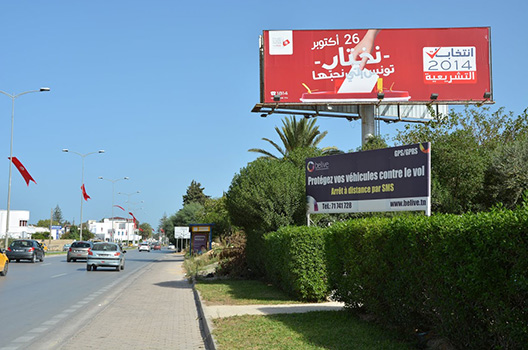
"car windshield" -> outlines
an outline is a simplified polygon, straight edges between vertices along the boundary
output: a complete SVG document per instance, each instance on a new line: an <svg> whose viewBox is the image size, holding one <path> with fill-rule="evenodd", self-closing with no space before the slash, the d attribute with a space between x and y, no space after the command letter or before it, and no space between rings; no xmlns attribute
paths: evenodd
<svg viewBox="0 0 528 350"><path fill-rule="evenodd" d="M86 242L76 242L72 243L71 247L76 248L88 248L90 247L90 243Z"/></svg>
<svg viewBox="0 0 528 350"><path fill-rule="evenodd" d="M116 251L118 250L118 246L114 244L106 243L97 243L93 246L92 250L97 251Z"/></svg>
<svg viewBox="0 0 528 350"><path fill-rule="evenodd" d="M11 247L31 247L32 245L33 244L29 241L15 241L11 243Z"/></svg>

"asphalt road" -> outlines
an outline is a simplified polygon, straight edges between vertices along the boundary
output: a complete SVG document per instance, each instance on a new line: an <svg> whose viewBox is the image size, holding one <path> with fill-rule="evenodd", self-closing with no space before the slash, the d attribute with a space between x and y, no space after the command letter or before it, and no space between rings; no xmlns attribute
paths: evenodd
<svg viewBox="0 0 528 350"><path fill-rule="evenodd" d="M87 272L85 261L66 263L66 255L47 255L42 263L18 262L10 263L8 275L0 278L0 346L0 350L8 350L31 348L39 348L39 344L52 344L62 341L82 326L88 318L97 313L97 309L109 302L138 276L151 263L161 258L170 251L166 250L139 253L136 249L129 249L126 254L125 269L119 272L114 269L100 268L96 271Z"/></svg>

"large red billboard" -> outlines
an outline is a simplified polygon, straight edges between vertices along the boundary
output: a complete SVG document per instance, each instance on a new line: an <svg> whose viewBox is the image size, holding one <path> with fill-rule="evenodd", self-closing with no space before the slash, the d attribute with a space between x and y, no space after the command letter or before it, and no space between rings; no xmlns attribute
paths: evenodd
<svg viewBox="0 0 528 350"><path fill-rule="evenodd" d="M490 27L464 28L325 30L296 30L264 31L262 45L262 102L300 103L357 102L379 101L403 103L438 101L455 102L475 102L490 101L492 96L491 72Z"/></svg>

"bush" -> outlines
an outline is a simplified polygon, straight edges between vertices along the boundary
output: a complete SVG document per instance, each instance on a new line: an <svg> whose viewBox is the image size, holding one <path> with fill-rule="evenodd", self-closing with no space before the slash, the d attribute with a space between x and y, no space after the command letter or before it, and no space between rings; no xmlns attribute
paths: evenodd
<svg viewBox="0 0 528 350"><path fill-rule="evenodd" d="M429 218L408 216L392 219L379 219L357 220L334 226L326 249L330 258L328 266L330 284L336 287L336 296L351 308L359 308L375 315L381 321L407 329L435 329L463 348L520 348L528 342L528 220L528 212L523 209L516 211L503 211L497 210L487 213L458 215L437 215Z"/></svg>
<svg viewBox="0 0 528 350"><path fill-rule="evenodd" d="M328 288L323 229L316 227L285 227L276 232L264 235L264 249L266 253L265 268L267 278L280 287L290 295L304 301L322 301L328 296Z"/></svg>
<svg viewBox="0 0 528 350"><path fill-rule="evenodd" d="M528 343L528 208L523 207L516 210L495 209L489 212L459 215L443 214L430 217L411 215L403 215L393 218L376 217L352 220L336 224L329 228L303 227L287 227L262 236L258 252L247 250L248 254L257 256L268 279L291 295L306 301L322 300L331 292L349 308L374 315L379 322L399 327L408 332L433 330L448 338L458 347L466 349L519 349Z"/></svg>

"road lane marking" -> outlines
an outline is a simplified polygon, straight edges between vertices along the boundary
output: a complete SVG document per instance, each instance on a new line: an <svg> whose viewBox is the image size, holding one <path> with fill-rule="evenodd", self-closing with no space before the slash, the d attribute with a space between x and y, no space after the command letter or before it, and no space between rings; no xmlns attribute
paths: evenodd
<svg viewBox="0 0 528 350"><path fill-rule="evenodd" d="M22 336L12 341L13 342L15 343L28 342L34 338L35 338L36 335L32 335L34 336Z"/></svg>
<svg viewBox="0 0 528 350"><path fill-rule="evenodd" d="M30 331L32 333L41 333L49 329L48 327L37 327L39 328L35 328Z"/></svg>
<svg viewBox="0 0 528 350"><path fill-rule="evenodd" d="M61 274L56 275L50 277L52 278L55 278L67 275L67 273L63 273Z"/></svg>

